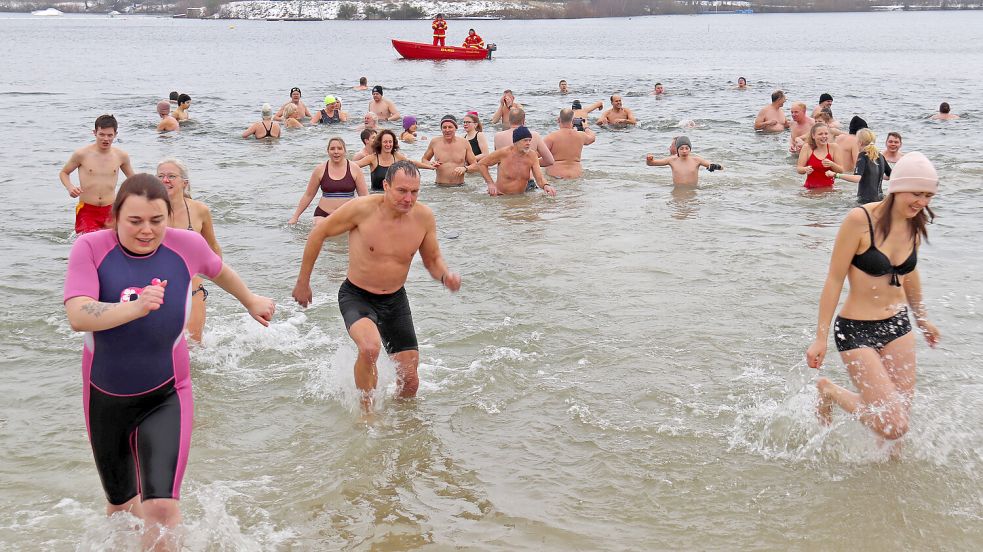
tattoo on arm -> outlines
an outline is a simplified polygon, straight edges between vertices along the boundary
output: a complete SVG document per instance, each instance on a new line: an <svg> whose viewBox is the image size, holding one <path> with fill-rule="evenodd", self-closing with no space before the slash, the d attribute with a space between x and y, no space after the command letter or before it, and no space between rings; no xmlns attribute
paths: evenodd
<svg viewBox="0 0 983 552"><path fill-rule="evenodd" d="M91 315L96 318L100 317L105 312L115 306L117 304L92 301L83 305L82 308L83 312Z"/></svg>

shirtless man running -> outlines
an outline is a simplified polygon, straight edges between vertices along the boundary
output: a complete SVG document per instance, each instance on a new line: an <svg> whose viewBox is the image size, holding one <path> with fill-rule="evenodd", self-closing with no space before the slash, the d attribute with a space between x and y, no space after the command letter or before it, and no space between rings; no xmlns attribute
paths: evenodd
<svg viewBox="0 0 983 552"><path fill-rule="evenodd" d="M390 100L383 97L383 86L377 85L372 88L372 100L370 100L368 107L368 111L373 113L381 120L397 121L403 119L394 103Z"/></svg>
<svg viewBox="0 0 983 552"><path fill-rule="evenodd" d="M509 147L499 148L479 161L477 165L487 185L489 195L507 195L524 193L528 188L530 170L536 184L551 196L556 196L556 190L546 182L539 165L539 157L532 147L533 138L531 132L525 126L519 126L512 131L513 144ZM488 168L498 164L497 181L493 181Z"/></svg>
<svg viewBox="0 0 983 552"><path fill-rule="evenodd" d="M801 149L810 130L815 121L806 115L807 107L805 103L801 102L797 102L793 104L791 109L792 119L789 147L789 151L793 153L798 153Z"/></svg>
<svg viewBox="0 0 983 552"><path fill-rule="evenodd" d="M785 94L781 90L777 90L771 94L772 103L766 106L760 110L754 122L754 130L759 131L773 133L781 132L790 127L790 123L785 114L783 106L786 100Z"/></svg>
<svg viewBox="0 0 983 552"><path fill-rule="evenodd" d="M94 131L95 143L87 145L75 151L59 173L59 179L72 198L79 198L76 213L75 232L79 234L104 229L111 217L111 210L120 171L127 177L134 174L128 153L112 146L117 135L118 125L114 115L102 115L96 119ZM78 168L79 186L72 184L70 174Z"/></svg>
<svg viewBox="0 0 983 552"><path fill-rule="evenodd" d="M609 124L613 126L619 126L634 125L638 123L630 109L624 108L621 95L612 95L610 98L612 107L603 113L601 117L596 121L598 125Z"/></svg>
<svg viewBox="0 0 983 552"><path fill-rule="evenodd" d="M456 118L452 115L446 115L442 118L440 126L442 137L430 141L428 148L422 158L425 163L433 159L436 172L436 185L444 187L451 187L462 186L464 182L464 176L467 171L467 167L475 163L475 157L468 141L463 137L456 135L458 127Z"/></svg>
<svg viewBox="0 0 983 552"><path fill-rule="evenodd" d="M383 346L396 365L398 397L415 397L419 384L417 369L419 361L418 345L411 313L404 286L413 259L418 252L429 275L453 293L460 289L461 277L448 269L441 254L437 239L435 218L431 209L417 200L420 188L420 174L410 161L396 161L388 170L383 184L384 193L356 198L346 203L314 227L307 240L300 270L292 296L302 306L307 307L312 301L311 275L326 238L348 233L349 265L346 280L339 290L338 303L349 334L358 349L354 372L356 386L361 393L361 404L365 414L371 411L378 378L376 363Z"/></svg>
<svg viewBox="0 0 983 552"><path fill-rule="evenodd" d="M544 142L554 157L554 164L546 168L548 175L555 178L579 178L582 174L581 156L584 146L594 143L597 138L588 126L582 131L575 130L573 124L574 114L572 109L565 108L560 111L558 119L559 129L551 133L544 138Z"/></svg>

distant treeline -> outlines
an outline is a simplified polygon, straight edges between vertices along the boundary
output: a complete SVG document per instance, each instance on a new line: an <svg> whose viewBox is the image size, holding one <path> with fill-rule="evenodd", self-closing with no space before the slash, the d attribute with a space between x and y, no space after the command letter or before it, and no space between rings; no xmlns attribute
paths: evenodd
<svg viewBox="0 0 983 552"><path fill-rule="evenodd" d="M797 12L843 12L872 11L889 6L898 6L907 10L983 9L983 0L753 0L747 1L731 0L533 0L525 2L529 9L500 9L481 12L466 10L469 15L485 15L500 16L507 19L549 19L641 16L645 15L690 14L751 10L756 13ZM205 7L208 15L218 13L219 7L228 2L221 0L163 0L135 3L131 0L83 0L75 2L66 2L38 0L0 0L0 11L28 12L53 7L64 12L106 13L114 10L132 13L165 13L184 14L189 7ZM354 3L340 0L338 19L423 19L433 15L418 7L402 1L378 0L360 8ZM282 0L299 5L300 0Z"/></svg>
<svg viewBox="0 0 983 552"><path fill-rule="evenodd" d="M711 13L716 12L732 12L749 9L756 13L797 12L839 12L870 11L887 6L901 6L905 9L916 10L939 9L983 9L983 0L966 0L958 2L949 0L923 0L919 1L889 0L769 0L735 1L721 0L715 2L694 0L557 0L534 3L533 9L518 12L506 9L492 14L510 18L516 17L525 19L554 18L624 17L650 15Z"/></svg>

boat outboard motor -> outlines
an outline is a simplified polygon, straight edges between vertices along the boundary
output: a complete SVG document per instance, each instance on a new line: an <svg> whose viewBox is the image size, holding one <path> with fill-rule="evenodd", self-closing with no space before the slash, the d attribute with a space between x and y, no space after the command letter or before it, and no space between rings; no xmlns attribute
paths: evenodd
<svg viewBox="0 0 983 552"><path fill-rule="evenodd" d="M486 44L487 55L487 59L491 59L491 54L492 52L497 50L497 48L496 44L492 43L487 43L489 44Z"/></svg>

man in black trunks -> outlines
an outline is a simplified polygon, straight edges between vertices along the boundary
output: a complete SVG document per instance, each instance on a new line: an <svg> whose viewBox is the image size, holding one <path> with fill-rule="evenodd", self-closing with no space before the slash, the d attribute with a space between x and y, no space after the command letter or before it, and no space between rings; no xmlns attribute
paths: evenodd
<svg viewBox="0 0 983 552"><path fill-rule="evenodd" d="M305 308L312 300L310 276L325 239L348 232L349 238L349 266L346 280L340 288L338 302L350 336L358 348L358 356L354 367L355 383L362 395L361 402L365 414L371 411L378 378L376 364L383 345L396 364L398 397L414 397L419 385L417 370L419 360L418 347L411 313L404 286L412 260L418 251L430 276L454 293L461 287L461 277L448 269L442 257L437 240L435 218L430 208L416 200L421 186L419 170L409 161L397 161L390 167L383 185L385 193L357 198L346 203L317 225L308 237L297 282L292 297Z"/></svg>

